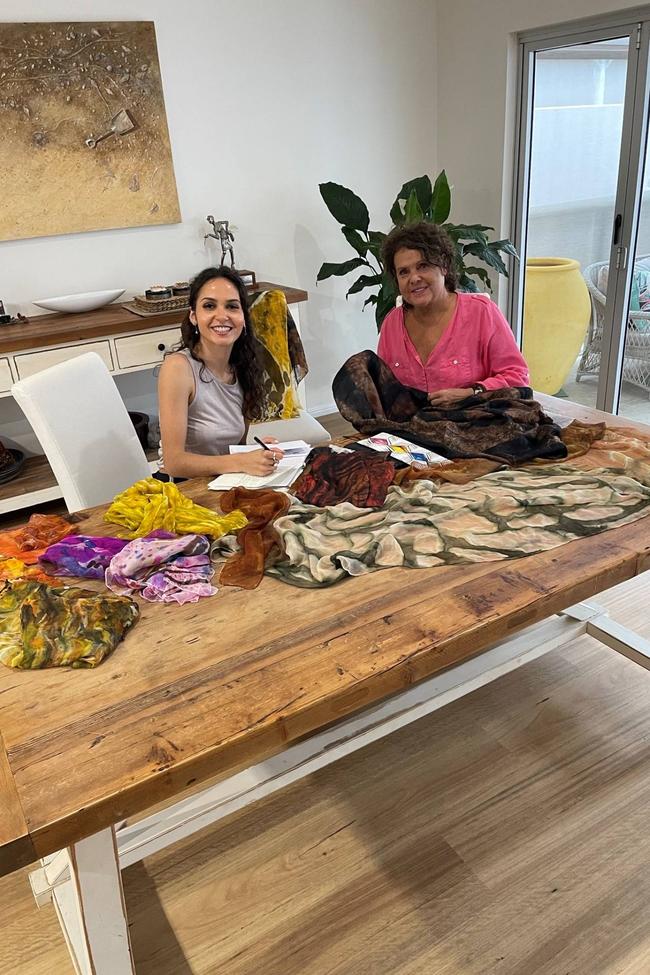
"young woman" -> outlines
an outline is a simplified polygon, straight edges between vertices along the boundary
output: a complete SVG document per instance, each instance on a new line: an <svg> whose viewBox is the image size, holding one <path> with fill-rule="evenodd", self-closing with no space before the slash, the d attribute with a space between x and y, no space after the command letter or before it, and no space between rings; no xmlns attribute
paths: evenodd
<svg viewBox="0 0 650 975"><path fill-rule="evenodd" d="M386 316L382 325L377 352L402 384L426 391L433 405L458 402L475 392L492 389L529 386L529 375L527 365L516 344L512 331L496 304L485 294L457 292L453 244L444 230L436 225L422 222L394 228L384 242L384 263L397 284L404 303Z"/></svg>
<svg viewBox="0 0 650 975"><path fill-rule="evenodd" d="M158 384L161 442L158 478L163 480L239 472L256 475L269 475L283 455L279 449L261 449L229 455L229 445L244 443L249 423L260 418L261 390L261 374L255 353L245 285L233 269L211 267L200 272L191 283L189 302L190 308L181 327L182 339L180 349L166 356L160 370ZM269 438L266 442L271 445L278 442Z"/></svg>

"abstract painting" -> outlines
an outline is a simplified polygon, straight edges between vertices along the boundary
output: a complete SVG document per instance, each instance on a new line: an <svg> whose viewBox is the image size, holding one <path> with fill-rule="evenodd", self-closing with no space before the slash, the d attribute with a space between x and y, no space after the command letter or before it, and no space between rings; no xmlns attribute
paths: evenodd
<svg viewBox="0 0 650 975"><path fill-rule="evenodd" d="M0 241L102 229L180 222L180 216L153 22L0 23Z"/></svg>

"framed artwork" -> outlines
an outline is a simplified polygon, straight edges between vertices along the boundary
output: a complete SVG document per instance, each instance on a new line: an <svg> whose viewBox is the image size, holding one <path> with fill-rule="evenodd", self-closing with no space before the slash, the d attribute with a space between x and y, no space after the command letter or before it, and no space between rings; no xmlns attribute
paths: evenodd
<svg viewBox="0 0 650 975"><path fill-rule="evenodd" d="M0 241L94 230L180 222L180 215L153 22L0 23Z"/></svg>

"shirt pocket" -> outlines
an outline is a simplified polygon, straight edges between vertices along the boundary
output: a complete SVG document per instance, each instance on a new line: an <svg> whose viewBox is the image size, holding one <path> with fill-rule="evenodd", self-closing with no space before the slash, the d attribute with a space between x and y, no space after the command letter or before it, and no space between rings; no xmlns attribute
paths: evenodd
<svg viewBox="0 0 650 975"><path fill-rule="evenodd" d="M472 381L470 361L468 356L458 355L453 355L442 358L439 365L439 372L442 383L441 388L461 388L466 386Z"/></svg>
<svg viewBox="0 0 650 975"><path fill-rule="evenodd" d="M393 360L388 363L389 367L398 381L405 386L423 388L424 370L420 368L418 376L418 371L408 359L405 361L400 359L399 361Z"/></svg>

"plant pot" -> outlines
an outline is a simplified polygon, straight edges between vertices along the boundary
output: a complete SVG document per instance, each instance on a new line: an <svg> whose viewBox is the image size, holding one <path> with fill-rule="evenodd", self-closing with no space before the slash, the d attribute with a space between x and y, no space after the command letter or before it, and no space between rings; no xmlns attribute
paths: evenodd
<svg viewBox="0 0 650 975"><path fill-rule="evenodd" d="M145 451L148 447L148 441L149 419L149 415L139 412L129 412L129 416L134 426L138 438Z"/></svg>
<svg viewBox="0 0 650 975"><path fill-rule="evenodd" d="M526 263L523 329L523 354L529 366L532 388L540 392L555 394L561 389L582 347L591 315L591 305L588 290L581 274L579 261L568 258L546 257L529 259Z"/></svg>

